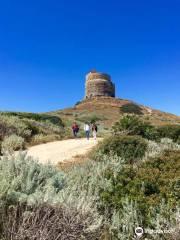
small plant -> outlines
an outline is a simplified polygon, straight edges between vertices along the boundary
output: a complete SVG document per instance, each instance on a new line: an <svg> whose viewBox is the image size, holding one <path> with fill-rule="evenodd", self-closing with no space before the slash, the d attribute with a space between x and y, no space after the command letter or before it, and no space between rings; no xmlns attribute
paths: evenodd
<svg viewBox="0 0 180 240"><path fill-rule="evenodd" d="M2 152L5 153L7 152L12 153L14 151L20 150L24 149L24 145L25 143L24 138L21 137L13 134L14 135L11 135L7 137L5 137L2 143Z"/></svg>

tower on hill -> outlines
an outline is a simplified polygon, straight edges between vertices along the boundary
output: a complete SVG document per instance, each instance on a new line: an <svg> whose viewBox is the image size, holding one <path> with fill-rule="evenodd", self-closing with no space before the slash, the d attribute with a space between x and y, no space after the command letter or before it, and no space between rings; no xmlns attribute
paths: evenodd
<svg viewBox="0 0 180 240"><path fill-rule="evenodd" d="M103 73L96 72L96 70L92 70L86 75L85 94L85 98L87 99L95 97L105 96L110 97L115 97L115 85L112 83L110 75Z"/></svg>

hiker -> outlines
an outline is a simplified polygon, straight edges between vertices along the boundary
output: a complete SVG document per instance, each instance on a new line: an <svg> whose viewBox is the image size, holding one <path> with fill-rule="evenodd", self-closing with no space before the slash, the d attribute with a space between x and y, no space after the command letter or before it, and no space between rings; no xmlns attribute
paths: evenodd
<svg viewBox="0 0 180 240"><path fill-rule="evenodd" d="M97 126L94 122L92 125L92 131L94 140L96 140L97 136Z"/></svg>
<svg viewBox="0 0 180 240"><path fill-rule="evenodd" d="M74 137L77 138L77 134L79 130L79 128L76 122L74 122L72 126L72 129Z"/></svg>
<svg viewBox="0 0 180 240"><path fill-rule="evenodd" d="M86 136L87 140L89 140L90 132L90 127L89 123L85 123L84 125L84 129Z"/></svg>

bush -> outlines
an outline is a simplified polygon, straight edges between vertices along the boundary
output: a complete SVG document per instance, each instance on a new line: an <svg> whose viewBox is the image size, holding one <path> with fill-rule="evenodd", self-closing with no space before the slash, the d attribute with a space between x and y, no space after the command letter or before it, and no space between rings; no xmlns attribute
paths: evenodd
<svg viewBox="0 0 180 240"><path fill-rule="evenodd" d="M34 206L29 206L22 204L18 204L13 207L8 208L6 212L2 217L3 223L3 237L7 240L11 239L16 240L42 240L46 239L51 240L59 239L64 240L70 239L75 240L84 240L82 239L91 240L98 240L100 236L100 225L95 226L93 215L90 211L86 212L80 212L74 207L69 208L63 205L58 206L53 206L45 204L38 205Z"/></svg>
<svg viewBox="0 0 180 240"><path fill-rule="evenodd" d="M51 135L49 135L38 134L33 137L32 138L30 143L31 145L35 145L43 143L51 142L59 140L61 140L61 136L53 134Z"/></svg>
<svg viewBox="0 0 180 240"><path fill-rule="evenodd" d="M63 124L59 118L57 117L40 114L22 113L0 113L0 141L3 141L5 137L8 137L12 135L16 135L21 137L24 138L26 143L27 143L31 142L32 138L37 135L42 135L47 136L51 135L51 136L46 138L45 142L52 139L52 135L57 136L58 140L64 136L64 128Z"/></svg>
<svg viewBox="0 0 180 240"><path fill-rule="evenodd" d="M1 115L12 117L13 116L18 117L20 119L26 119L30 120L29 119L37 121L48 121L52 123L53 124L60 126L64 126L63 122L62 122L61 118L60 118L56 116L45 114L32 113L24 112L1 112Z"/></svg>
<svg viewBox="0 0 180 240"><path fill-rule="evenodd" d="M13 134L13 135L8 136L10 137L5 137L2 143L2 152L5 153L7 152L12 153L14 151L20 150L24 149L24 145L25 143L24 138L21 137Z"/></svg>
<svg viewBox="0 0 180 240"><path fill-rule="evenodd" d="M144 156L147 148L147 144L141 137L137 136L114 136L107 138L101 142L98 146L94 156L97 160L98 158L98 154L99 152L106 155L112 154L122 158L126 160L127 163L133 163Z"/></svg>
<svg viewBox="0 0 180 240"><path fill-rule="evenodd" d="M74 199L74 196L78 196L82 194L86 197L86 201L92 198L92 201L99 211L104 217L104 222L107 223L106 227L107 231L104 235L108 236L101 239L115 239L124 240L133 239L134 231L135 227L140 226L151 229L169 229L177 227L178 230L178 208L175 207L178 205L178 181L179 163L177 164L180 152L170 150L160 156L158 151L151 158L149 157L145 162L141 161L137 164L132 166L119 157L111 155L109 156L99 153L99 159L102 160L97 162L90 160L82 165L75 166L67 172L68 189L64 191L69 198ZM164 149L164 144L167 145L168 149L176 147L177 144L163 140L162 143L154 143L155 145L159 144ZM162 239L171 240L177 239L169 235L155 235L155 239L160 240ZM159 162L156 169L156 164L159 160L157 159L162 159L165 165L161 167ZM154 162L153 167L148 166L152 162ZM175 171L173 166L177 166L177 170ZM153 239L152 237L147 235L148 239Z"/></svg>
<svg viewBox="0 0 180 240"><path fill-rule="evenodd" d="M120 110L121 112L131 114L129 113L140 115L144 114L143 113L141 107L136 104L132 103L127 103L129 104L126 104L120 107Z"/></svg>
<svg viewBox="0 0 180 240"><path fill-rule="evenodd" d="M11 156L3 156L0 161L0 199L6 200L7 202L14 203L21 201L22 202L29 202L31 203L47 201L52 198L65 186L65 179L63 174L50 165L42 165L35 161L31 157L27 157L24 153L21 153L16 156L15 155Z"/></svg>
<svg viewBox="0 0 180 240"><path fill-rule="evenodd" d="M145 122L139 119L138 117L130 115L128 115L124 117L118 122L116 122L112 128L114 134L117 135L121 134L134 135L139 135L150 140L154 140L158 138L158 134L155 127L150 124L149 122Z"/></svg>
<svg viewBox="0 0 180 240"><path fill-rule="evenodd" d="M157 129L158 133L161 138L169 138L174 139L172 140L176 142L180 141L180 125L164 125L166 126L162 126Z"/></svg>
<svg viewBox="0 0 180 240"><path fill-rule="evenodd" d="M33 239L37 240L50 239L90 239L98 239L101 232L102 222L102 218L97 211L96 207L92 204L90 200L80 194L76 195L72 194L74 188L67 185L66 178L62 172L50 165L42 165L22 153L16 156L3 156L0 162L0 211L1 215L0 222L0 235L5 240L13 239L16 240L29 240Z"/></svg>
<svg viewBox="0 0 180 240"><path fill-rule="evenodd" d="M0 140L3 140L5 136L9 136L13 134L20 136L24 138L29 138L27 137L31 136L31 131L25 123L17 117L11 116L11 117L4 115L0 114Z"/></svg>
<svg viewBox="0 0 180 240"><path fill-rule="evenodd" d="M133 168L129 165L125 166L119 173L115 175L111 170L107 170L105 177L109 180L110 184L106 190L104 189L101 193L101 198L107 209L107 206L110 210L115 209L121 209L125 197L137 202L137 209L143 217L144 226L148 224L153 216L152 208L158 212L158 208L164 198L165 203L170 205L172 209L178 204L179 198L179 190L180 184L179 180L180 162L180 151L167 151L160 156L148 159L148 161L139 163L138 168ZM176 166L176 170L174 170L174 166Z"/></svg>

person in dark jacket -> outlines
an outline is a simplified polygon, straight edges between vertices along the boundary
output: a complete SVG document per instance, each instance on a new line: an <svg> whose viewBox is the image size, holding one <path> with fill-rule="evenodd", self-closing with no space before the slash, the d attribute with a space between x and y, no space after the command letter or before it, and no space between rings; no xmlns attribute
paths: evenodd
<svg viewBox="0 0 180 240"><path fill-rule="evenodd" d="M72 129L74 137L77 138L77 135L79 131L79 127L75 121L72 126Z"/></svg>

